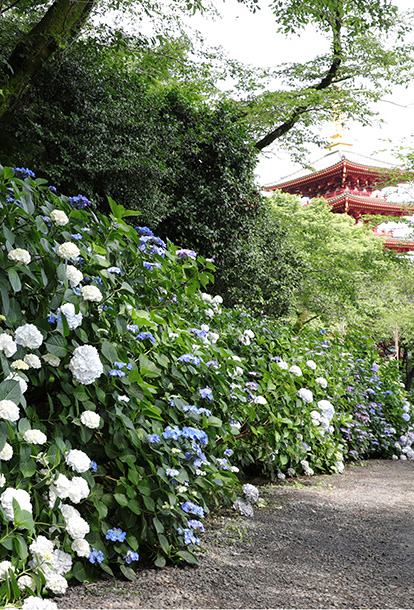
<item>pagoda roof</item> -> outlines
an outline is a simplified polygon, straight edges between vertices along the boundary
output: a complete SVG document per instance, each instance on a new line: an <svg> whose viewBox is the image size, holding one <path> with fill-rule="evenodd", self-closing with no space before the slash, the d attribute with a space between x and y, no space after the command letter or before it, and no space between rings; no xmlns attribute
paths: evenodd
<svg viewBox="0 0 414 610"><path fill-rule="evenodd" d="M348 192L344 192L331 198L327 198L327 202L331 205L332 209L335 211L345 205L348 207L349 211L356 209L365 214L381 214L395 216L408 216L413 214L413 207L400 204L388 202L385 198L379 197L359 196Z"/></svg>
<svg viewBox="0 0 414 610"><path fill-rule="evenodd" d="M386 170L394 170L399 169L397 165L375 159L356 153L351 150L346 150L342 148L337 148L310 164L312 169L304 168L292 174L280 179L277 183L268 184L264 186L264 190L274 190L280 188L286 188L290 186L305 184L313 179L336 173L341 168L345 166L350 170L352 169L369 174L379 175Z"/></svg>

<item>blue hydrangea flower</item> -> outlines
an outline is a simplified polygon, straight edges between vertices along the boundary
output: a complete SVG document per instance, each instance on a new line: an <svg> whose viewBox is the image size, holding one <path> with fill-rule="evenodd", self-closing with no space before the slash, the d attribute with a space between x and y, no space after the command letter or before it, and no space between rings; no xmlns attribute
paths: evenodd
<svg viewBox="0 0 414 610"><path fill-rule="evenodd" d="M108 268L107 267L107 272L114 274L122 275L124 273L119 267L113 266Z"/></svg>
<svg viewBox="0 0 414 610"><path fill-rule="evenodd" d="M35 175L33 171L27 168L20 168L12 167L14 168L10 168L14 171L15 176L21 178L25 178L29 177L33 179L35 178Z"/></svg>
<svg viewBox="0 0 414 610"><path fill-rule="evenodd" d="M184 543L187 545L194 544L199 545L200 543L200 539L195 536L192 530L187 528L183 529L182 528L178 528L178 534L184 536Z"/></svg>
<svg viewBox="0 0 414 610"><path fill-rule="evenodd" d="M91 203L85 196L79 195L78 196L70 197L69 199L69 203L73 208L78 209L82 209L86 208L91 205Z"/></svg>
<svg viewBox="0 0 414 610"><path fill-rule="evenodd" d="M128 331L134 332L138 333L139 331L139 326L135 324L128 324L126 328L127 328Z"/></svg>
<svg viewBox="0 0 414 610"><path fill-rule="evenodd" d="M199 393L202 398L206 398L211 402L215 401L214 400L214 399L211 388L207 386L206 388L199 389Z"/></svg>
<svg viewBox="0 0 414 610"><path fill-rule="evenodd" d="M135 229L140 235L152 237L154 236L153 232L147 227L143 226L144 227L140 227L136 226Z"/></svg>
<svg viewBox="0 0 414 610"><path fill-rule="evenodd" d="M178 476L179 475L179 471L175 469L169 468L167 468L166 471L166 475L172 477Z"/></svg>
<svg viewBox="0 0 414 610"><path fill-rule="evenodd" d="M198 365L200 364L200 359L197 357L191 354L184 354L178 358L178 362L190 363L197 366Z"/></svg>
<svg viewBox="0 0 414 610"><path fill-rule="evenodd" d="M72 232L71 236L73 240L77 241L82 239L83 237L81 233L77 233L73 234Z"/></svg>
<svg viewBox="0 0 414 610"><path fill-rule="evenodd" d="M171 438L174 440L178 440L178 439L182 434L180 429L175 425L173 427L169 426L163 431L162 436L167 440Z"/></svg>
<svg viewBox="0 0 414 610"><path fill-rule="evenodd" d="M378 364L374 362L370 368L371 371L375 373L377 373L378 372L380 367L379 366Z"/></svg>
<svg viewBox="0 0 414 610"><path fill-rule="evenodd" d="M184 512L194 514L200 517L200 518L204 518L205 515L202 507L197 505L191 501L187 501L181 504L181 508Z"/></svg>
<svg viewBox="0 0 414 610"><path fill-rule="evenodd" d="M149 443L159 443L160 441L160 436L157 434L151 434L147 436Z"/></svg>
<svg viewBox="0 0 414 610"><path fill-rule="evenodd" d="M202 532L206 531L202 522L198 520L188 520L187 523L187 527L193 529L197 530L198 529Z"/></svg>
<svg viewBox="0 0 414 610"><path fill-rule="evenodd" d="M227 457L231 457L232 453L233 455L233 450L229 448L227 449L223 452L223 455Z"/></svg>
<svg viewBox="0 0 414 610"><path fill-rule="evenodd" d="M142 331L137 335L136 339L143 341L148 339L149 340L153 342L154 344L156 343L156 339L154 337L151 333L146 331Z"/></svg>
<svg viewBox="0 0 414 610"><path fill-rule="evenodd" d="M156 263L152 262L145 261L144 260L143 265L144 268L152 270L154 267L158 269L162 269L161 263L155 262Z"/></svg>
<svg viewBox="0 0 414 610"><path fill-rule="evenodd" d="M99 552L96 548L92 548L92 550L88 557L89 561L93 564L96 563L100 563L104 560L104 556L103 552L99 550Z"/></svg>
<svg viewBox="0 0 414 610"><path fill-rule="evenodd" d="M97 472L97 463L95 461L91 461L90 465L90 469L94 472Z"/></svg>
<svg viewBox="0 0 414 610"><path fill-rule="evenodd" d="M132 563L133 561L137 561L139 560L139 556L138 552L129 549L126 556L125 557L125 562L128 564Z"/></svg>
<svg viewBox="0 0 414 610"><path fill-rule="evenodd" d="M127 534L119 528L114 528L107 531L106 538L108 540L115 541L124 542Z"/></svg>
<svg viewBox="0 0 414 610"><path fill-rule="evenodd" d="M189 258L194 259L198 258L197 257L197 253L195 251L188 249L180 249L176 251L176 255L181 259Z"/></svg>
<svg viewBox="0 0 414 610"><path fill-rule="evenodd" d="M109 373L109 375L115 377L115 376L122 377L126 376L126 374L124 371L117 369L112 369Z"/></svg>

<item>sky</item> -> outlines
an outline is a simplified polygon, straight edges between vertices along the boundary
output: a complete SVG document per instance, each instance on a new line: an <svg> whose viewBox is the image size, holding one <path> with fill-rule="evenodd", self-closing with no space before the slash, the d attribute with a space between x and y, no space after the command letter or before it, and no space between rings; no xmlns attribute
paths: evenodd
<svg viewBox="0 0 414 610"><path fill-rule="evenodd" d="M309 27L301 36L288 39L277 33L273 16L269 8L265 6L253 15L246 6L233 0L226 1L214 3L222 14L222 18L213 20L205 16L197 15L191 18L191 24L201 31L211 45L224 47L230 56L246 63L262 67L274 66L284 61L303 61L309 59L310 48L315 55L326 50L328 46L328 41ZM346 127L346 142L352 144L354 152L391 162L395 161L389 151L395 146L402 144L414 144L414 85L407 89L400 87L395 89L392 96L388 95L376 106L380 117L385 123L372 127L365 127L355 124ZM296 171L300 166L292 162L287 155L274 148L260 154L260 161L256 172L258 181L261 185L273 182ZM326 151L315 146L310 146L309 160L315 160L323 156ZM402 11L414 8L413 0L393 0ZM327 124L323 135L329 136L334 134L334 124Z"/></svg>

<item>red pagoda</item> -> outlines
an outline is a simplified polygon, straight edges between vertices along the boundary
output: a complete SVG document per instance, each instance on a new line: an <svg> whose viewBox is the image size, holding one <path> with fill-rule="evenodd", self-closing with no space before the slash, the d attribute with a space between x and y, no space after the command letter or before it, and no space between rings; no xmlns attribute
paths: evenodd
<svg viewBox="0 0 414 610"><path fill-rule="evenodd" d="M346 213L353 217L357 222L365 215L379 215L397 217L412 215L414 211L412 207L389 202L378 192L384 182L384 173L397 169L393 165L380 161L375 160L342 148L336 148L322 158L312 164L314 171L306 170L301 170L283 179L279 182L263 187L268 192L278 190L310 199L320 197L325 198L330 204L334 213ZM384 238L384 246L400 252L406 252L414 249L414 241L405 240L401 238L394 237L392 233L385 233L375 230L374 232Z"/></svg>

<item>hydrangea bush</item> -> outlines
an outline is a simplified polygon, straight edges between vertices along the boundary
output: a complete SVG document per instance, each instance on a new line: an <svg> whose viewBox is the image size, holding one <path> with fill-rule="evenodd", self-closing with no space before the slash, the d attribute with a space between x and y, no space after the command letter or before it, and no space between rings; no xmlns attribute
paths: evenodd
<svg viewBox="0 0 414 610"><path fill-rule="evenodd" d="M24 603L25 610L35 609L39 595L64 594L69 579L92 580L102 571L133 579L142 562L162 567L168 561L196 562L209 507L228 503L250 515L257 493L245 484L242 497L237 472L252 466L279 478L317 472L342 472L344 459L355 449L364 456L362 441L346 432L361 423L356 410L362 399L373 408L367 377L360 377L354 393L348 387L360 368L373 374L373 355L363 363L338 355L347 350L339 340L314 333L298 338L267 320L256 320L243 312L223 309L221 296L208 294L206 287L213 282L214 264L191 250L179 249L132 222L134 214L109 199L110 217L95 212L85 196L59 197L50 186L24 169L0 168L1 259L0 292L2 307L0 322L0 519L3 527L0 542L0 596L5 602L31 595ZM401 455L409 456L411 407L406 407L395 369L382 365L377 385L370 387L381 394L382 419L372 430L377 439L390 426L394 427L386 442L379 442L376 455L391 455L391 444L400 441Z"/></svg>

